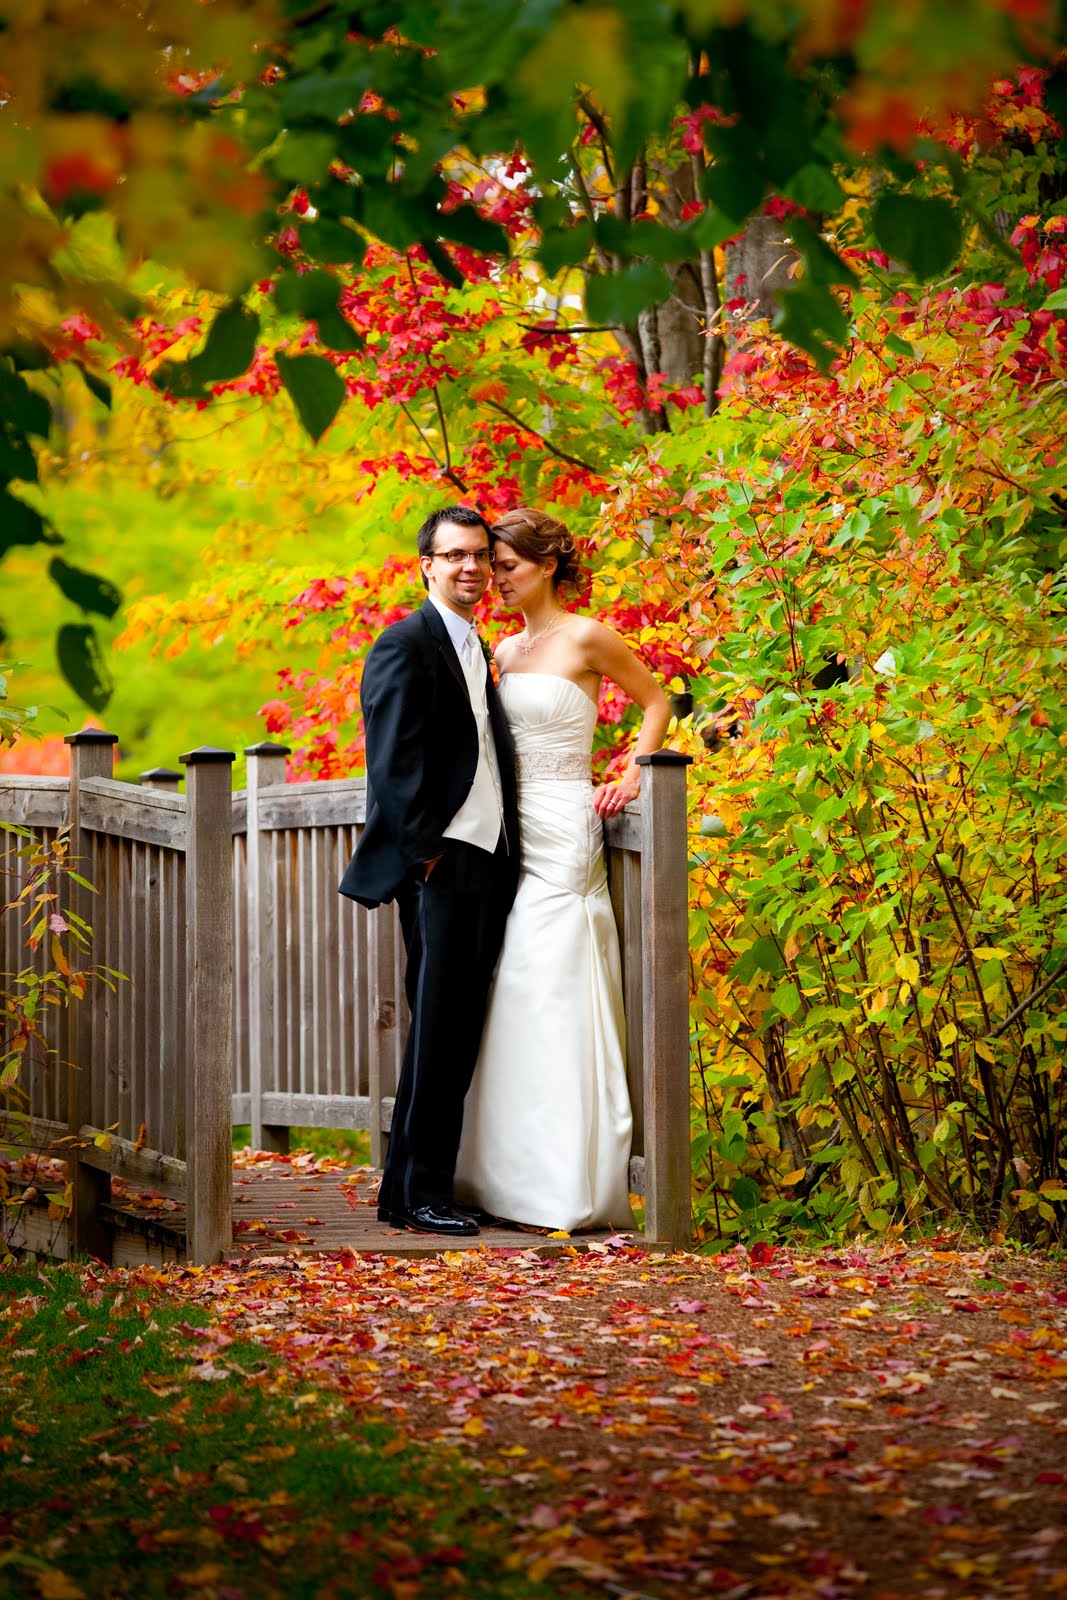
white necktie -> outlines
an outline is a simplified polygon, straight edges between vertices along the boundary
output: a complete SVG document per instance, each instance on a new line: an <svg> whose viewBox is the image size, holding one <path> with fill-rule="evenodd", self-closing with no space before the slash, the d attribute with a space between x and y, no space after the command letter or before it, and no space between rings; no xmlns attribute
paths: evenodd
<svg viewBox="0 0 1067 1600"><path fill-rule="evenodd" d="M475 664L479 647L479 638L476 627L472 622L464 641L463 648L464 661L469 668L473 668Z"/></svg>

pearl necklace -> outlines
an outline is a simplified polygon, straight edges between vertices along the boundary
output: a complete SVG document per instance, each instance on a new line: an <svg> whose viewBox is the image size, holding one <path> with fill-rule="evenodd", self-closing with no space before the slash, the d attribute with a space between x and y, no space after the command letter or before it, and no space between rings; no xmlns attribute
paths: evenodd
<svg viewBox="0 0 1067 1600"><path fill-rule="evenodd" d="M558 610L550 623L531 638L524 639L520 637L516 642L521 653L528 656L545 636L554 629L565 614L564 610Z"/></svg>

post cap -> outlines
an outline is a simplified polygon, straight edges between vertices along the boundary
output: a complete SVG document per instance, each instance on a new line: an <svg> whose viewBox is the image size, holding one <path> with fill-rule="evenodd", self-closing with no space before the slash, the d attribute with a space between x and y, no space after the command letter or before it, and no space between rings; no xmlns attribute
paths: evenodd
<svg viewBox="0 0 1067 1600"><path fill-rule="evenodd" d="M288 757L292 752L289 746L268 741L264 741L245 748L244 752L245 756L275 755Z"/></svg>
<svg viewBox="0 0 1067 1600"><path fill-rule="evenodd" d="M682 752L666 749L638 756L636 760L637 766L685 766L693 763L693 757Z"/></svg>
<svg viewBox="0 0 1067 1600"><path fill-rule="evenodd" d="M176 769L159 766L145 771L139 775L142 780L150 779L179 781L182 777L182 773Z"/></svg>
<svg viewBox="0 0 1067 1600"><path fill-rule="evenodd" d="M179 761L185 765L214 764L229 764L235 760L235 753L218 747L204 745L179 756Z"/></svg>
<svg viewBox="0 0 1067 1600"><path fill-rule="evenodd" d="M118 735L100 729L86 728L78 732L64 736L64 742L70 746L113 745L118 744Z"/></svg>

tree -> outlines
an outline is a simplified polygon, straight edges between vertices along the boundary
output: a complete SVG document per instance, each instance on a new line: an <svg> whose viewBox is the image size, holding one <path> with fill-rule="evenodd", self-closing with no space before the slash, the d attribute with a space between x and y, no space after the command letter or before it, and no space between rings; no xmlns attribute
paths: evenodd
<svg viewBox="0 0 1067 1600"><path fill-rule="evenodd" d="M973 7L962 48L956 6L930 5L904 23L888 0L861 11L842 2L801 14L779 2L740 10L642 0L592 8L567 0L534 11L515 0L485 6L373 3L354 17L344 5L287 2L276 12L224 0L198 9L165 0L146 11L123 10L105 32L91 9L60 18L3 5L8 118L0 174L8 249L0 283L0 415L3 425L0 551L60 541L35 491L38 447L54 427L47 389L56 364L80 357L61 330L71 311L85 311L118 338L136 308L137 266L148 258L170 264L226 297L197 355L159 378L192 399L250 369L260 331L251 286L278 271L268 243L296 188L309 202L291 226L301 260L359 268L371 240L421 257L453 286L463 282L462 251L508 255L508 229L471 203L451 204L451 172L496 169L520 146L529 165L539 260L550 280L566 268L589 268L584 307L593 324L618 330L643 391L690 360L693 322L712 353L702 367L704 404L713 405L721 277L714 252L774 195L825 218L847 205L838 169L871 162L883 176L873 224L882 246L922 275L937 273L959 248L959 212L974 206L950 153L918 127L919 112L938 117L955 97L977 104L993 76L1020 60L1049 61L1057 48L1058 11L1040 0L1025 13L990 0ZM813 223L799 219L790 236L805 269L782 293L782 334L827 364L848 330L834 285L851 283L852 271ZM312 352L278 362L278 372L312 437L322 436L346 394L334 365ZM91 624L73 625L57 640L62 670L93 705L107 693ZM306 300L299 283L287 277L292 306L314 326L320 348L349 351L354 337L336 303ZM51 577L91 615L110 615L119 602L113 586L56 558ZM94 208L113 218L115 248L93 256L71 246L70 223ZM701 132L688 180L678 147L686 121ZM932 164L944 170L946 194L911 193ZM106 404L107 387L83 360L84 378ZM643 405L644 427L661 427L662 412ZM1049 85L1056 106L1064 95L1062 74Z"/></svg>

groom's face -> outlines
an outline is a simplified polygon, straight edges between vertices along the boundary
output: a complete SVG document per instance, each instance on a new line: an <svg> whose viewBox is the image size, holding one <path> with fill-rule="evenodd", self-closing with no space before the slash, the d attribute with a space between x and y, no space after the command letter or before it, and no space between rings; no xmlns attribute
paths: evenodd
<svg viewBox="0 0 1067 1600"><path fill-rule="evenodd" d="M492 574L489 540L483 528L443 522L436 529L433 555L422 557L420 563L431 593L462 614L469 614L486 590Z"/></svg>

